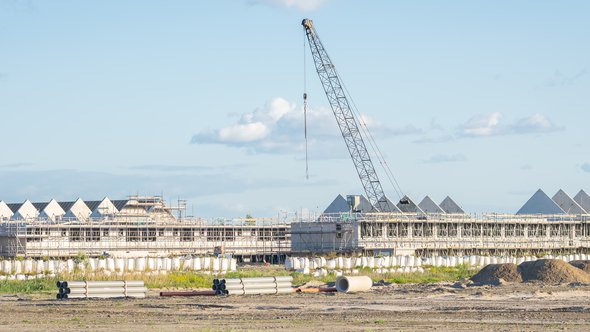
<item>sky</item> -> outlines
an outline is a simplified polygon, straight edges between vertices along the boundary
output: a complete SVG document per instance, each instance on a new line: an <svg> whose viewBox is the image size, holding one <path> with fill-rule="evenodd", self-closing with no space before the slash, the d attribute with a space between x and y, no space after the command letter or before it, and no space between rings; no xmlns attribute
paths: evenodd
<svg viewBox="0 0 590 332"><path fill-rule="evenodd" d="M364 193L312 63L300 20L312 18L319 36L404 194L419 202L427 194L438 203L449 195L470 213L514 213L539 187L551 196L561 187L573 197L580 189L590 190L590 93L590 1L354 1L350 0L66 1L0 0L0 199L7 202L82 199L120 199L133 194L162 195L173 204L178 198L188 199L188 214L204 217L274 216L282 212L321 212L337 195ZM309 179L306 180L302 101L305 77L308 100ZM375 164L386 194L395 201L399 198L380 165Z"/></svg>

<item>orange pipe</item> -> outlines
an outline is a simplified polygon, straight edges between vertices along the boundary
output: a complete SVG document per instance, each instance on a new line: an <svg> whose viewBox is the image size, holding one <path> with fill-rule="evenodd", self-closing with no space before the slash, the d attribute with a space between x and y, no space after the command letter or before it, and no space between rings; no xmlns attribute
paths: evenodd
<svg viewBox="0 0 590 332"><path fill-rule="evenodd" d="M311 293L333 292L335 292L338 290L334 287L329 287L327 288L298 288L296 291L296 292Z"/></svg>

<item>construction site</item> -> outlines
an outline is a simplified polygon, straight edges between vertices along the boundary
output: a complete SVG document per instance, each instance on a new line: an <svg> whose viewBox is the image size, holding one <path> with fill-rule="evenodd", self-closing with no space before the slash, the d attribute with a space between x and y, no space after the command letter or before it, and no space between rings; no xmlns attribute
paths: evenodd
<svg viewBox="0 0 590 332"><path fill-rule="evenodd" d="M554 99L531 102L522 97L533 84L524 79L527 90L502 81L503 74L513 83L535 70L525 66L535 55L546 67L542 52L529 51L534 38L508 25L516 4L488 21L446 3L429 14L424 3L415 8L421 18L386 11L389 2L379 2L372 10L348 16L334 1L317 14L338 13L324 20L342 28L342 43L351 50L352 68L365 75L371 61L380 64L365 83L367 96L409 93L401 103L368 102L383 113L377 116L401 126L400 115L436 109L411 119L420 126L385 127L359 111L310 19L300 21L303 34L303 89L300 115L295 103L266 112L236 113L254 91L272 88L290 80L291 50L280 43L286 34L278 28L289 16L279 11L261 25L257 16L238 16L277 7L311 12L329 1L248 1L240 7L227 3L202 17L200 4L190 12L190 1L166 20L171 4L148 10L153 4L131 5L128 17L123 4L105 10L69 3L49 13L41 4L29 24L30 30L48 40L14 37L13 49L32 44L26 53L59 60L38 65L17 51L14 64L34 68L36 76L25 72L0 78L25 77L26 94L17 94L18 103L44 112L29 123L14 115L22 109L14 107L3 128L37 159L30 162L21 156L0 167L7 189L0 196L0 330L140 330L144 331L215 330L373 331L414 330L473 331L590 330L590 197L586 183L564 175L563 169L531 171L534 163L541 164L567 150L564 141L550 141L556 146L533 148L509 163L503 159L523 146L497 154L492 150L511 145L511 135L555 133L566 128L538 113L522 119L516 108L543 110L541 102L560 110L575 104ZM514 181L518 175L505 173L517 164L530 180L514 186L498 185L495 191L530 197L511 213L476 213L466 195L483 192L484 184L459 186L456 177L469 168L478 170L465 179L498 181ZM327 152L308 153L327 137L345 146L359 186L349 186L350 172L337 184L309 172L309 162L320 159L336 177L345 174ZM321 118L307 109L323 107L307 95L307 53L329 105L328 119L339 128L334 139L323 124L308 124ZM280 204L269 203L257 210L251 202L262 202L259 196L289 192L291 201L317 200L317 187L334 192L314 209L284 212ZM172 141L185 139L185 124L204 126L189 142L242 149L257 162L244 161L222 149L182 150ZM557 70L550 81L533 86L552 98L580 81L587 71L565 76ZM208 218L187 214L187 200L167 201L162 193L170 188L197 201L197 211L229 211L246 217ZM307 182L278 181L283 170L275 154L297 154ZM431 115L450 117L451 109L477 105L492 116L476 116L461 123L457 119L439 124ZM404 191L385 158L388 153L416 168L403 177L411 190ZM158 195L89 199L111 185L111 193L162 192ZM486 156L462 168L437 164L465 161L468 148ZM523 22L532 30L549 27L555 19L554 15ZM213 114L231 108L235 124L223 127ZM477 72L484 64L490 67L477 73L488 81L472 85L461 72ZM567 54L552 38L554 31L547 28L541 42ZM439 87L454 80L467 82L454 94ZM411 149L406 143L440 143L455 141L459 143ZM52 77L39 91L33 90L35 77ZM500 137L494 145L470 141L475 137ZM576 159L577 171L590 173L590 164ZM251 216L270 207L282 211L270 216ZM436 65L453 69L439 72L428 66L435 60L449 60ZM511 197L493 203L489 196L481 206L499 207ZM508 34L523 35L511 52ZM409 32L422 29L436 36L431 40ZM294 86L284 85L272 92L285 96ZM495 89L484 102L476 90ZM518 118L502 123L500 109ZM374 138L395 140L385 150ZM465 16L468 24L445 31ZM552 194L538 187L555 188L557 182L563 188ZM507 98L514 92L515 99L502 104L491 100ZM453 48L454 39L465 39L463 48ZM276 64L266 58L271 47L285 52L270 53ZM525 48L523 62L511 61ZM71 80L90 92L73 89ZM401 142L400 135L421 135ZM128 90L114 84L120 81L131 86ZM523 25L522 16L516 16L516 27ZM13 126L27 135L14 136ZM69 95L69 100L54 97L60 93ZM170 91L194 98L184 100ZM559 177L559 182L546 180L547 176ZM70 153L49 148L52 144ZM267 74L255 62L263 62ZM428 193L420 199L415 192Z"/></svg>

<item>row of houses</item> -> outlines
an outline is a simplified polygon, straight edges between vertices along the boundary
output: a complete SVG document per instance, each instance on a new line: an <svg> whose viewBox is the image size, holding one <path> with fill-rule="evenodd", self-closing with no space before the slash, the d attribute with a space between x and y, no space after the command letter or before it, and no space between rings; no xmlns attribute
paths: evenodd
<svg viewBox="0 0 590 332"><path fill-rule="evenodd" d="M0 200L0 221L23 221L44 220L52 222L71 221L85 222L94 219L107 219L146 218L170 220L174 219L170 208L166 206L164 200L158 196L131 196L127 199L123 200L112 200L106 197L101 200L84 200L79 198L74 201L58 201L54 199L43 202L32 202L28 199L20 203L10 203Z"/></svg>
<svg viewBox="0 0 590 332"><path fill-rule="evenodd" d="M539 189L519 210L516 214L519 215L579 215L590 214L590 196L584 190L580 190L572 199L565 191L560 189L551 199L543 190Z"/></svg>
<svg viewBox="0 0 590 332"><path fill-rule="evenodd" d="M590 195L581 189L573 198L567 194L564 190L560 189L553 197L549 197L543 190L539 189L518 211L515 215L583 215L590 214ZM448 196L437 205L429 196L425 196L417 205L409 196L404 196L396 205L385 197L381 198L387 202L387 211L380 212L415 214L417 215L434 214L465 214L465 212L452 198ZM338 195L324 211L323 215L352 212L365 213L376 212L375 208L371 204L363 195L348 195L346 199L342 195Z"/></svg>
<svg viewBox="0 0 590 332"><path fill-rule="evenodd" d="M448 196L438 204L427 195L417 204L408 196L402 197L399 202L395 204L385 196L381 199L387 202L387 211L380 212L419 214L465 214L465 212L452 198ZM346 213L350 212L361 213L368 213L376 211L372 204L362 195L348 195L346 199L341 195L338 195L323 212L323 216L338 213Z"/></svg>

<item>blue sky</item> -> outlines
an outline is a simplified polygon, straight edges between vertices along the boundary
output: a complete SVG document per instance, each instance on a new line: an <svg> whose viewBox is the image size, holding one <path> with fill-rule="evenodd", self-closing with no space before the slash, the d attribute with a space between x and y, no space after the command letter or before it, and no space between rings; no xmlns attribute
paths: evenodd
<svg viewBox="0 0 590 332"><path fill-rule="evenodd" d="M279 211L322 210L338 194L363 192L307 52L308 67L310 180L305 179L302 103L303 81L303 35L300 19L313 18L318 33L405 193L419 201L426 193L439 203L448 194L470 212L514 212L540 187L552 196L560 187L573 196L580 189L590 190L589 124L590 120L590 3L586 1L386 1L293 0L175 1L38 1L0 0L0 138L3 148L0 164L0 198L6 201L122 197L131 194L163 194L167 199L188 198L190 213L203 217L256 215L273 216ZM397 196L380 171L385 191L396 200Z"/></svg>

